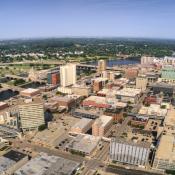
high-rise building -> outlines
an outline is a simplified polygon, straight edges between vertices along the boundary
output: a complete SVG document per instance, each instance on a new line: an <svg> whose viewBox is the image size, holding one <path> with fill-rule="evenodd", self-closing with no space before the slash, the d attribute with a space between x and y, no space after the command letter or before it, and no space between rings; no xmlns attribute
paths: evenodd
<svg viewBox="0 0 175 175"><path fill-rule="evenodd" d="M147 75L139 75L136 79L136 87L137 89L141 89L142 91L146 90L147 84L148 84L148 80L146 76Z"/></svg>
<svg viewBox="0 0 175 175"><path fill-rule="evenodd" d="M99 60L98 63L98 72L100 73L106 70L106 60Z"/></svg>
<svg viewBox="0 0 175 175"><path fill-rule="evenodd" d="M74 64L68 64L70 65L61 66L60 69L60 74L61 86L65 87L68 86L72 85L76 83L76 65Z"/></svg>
<svg viewBox="0 0 175 175"><path fill-rule="evenodd" d="M39 126L45 124L44 117L44 106L42 102L39 98L38 98L31 100L21 101L18 106L19 110L21 126L22 130L26 131L27 130L39 129L38 128Z"/></svg>
<svg viewBox="0 0 175 175"><path fill-rule="evenodd" d="M47 75L47 82L48 84L57 85L59 82L59 78L60 80L59 76L59 72L57 71L51 71L53 72L49 72Z"/></svg>
<svg viewBox="0 0 175 175"><path fill-rule="evenodd" d="M110 148L110 158L111 160L120 162L129 164L136 165L147 166L149 157L150 149L151 144L146 142L139 142L127 141L123 139L117 138L113 138L111 139Z"/></svg>

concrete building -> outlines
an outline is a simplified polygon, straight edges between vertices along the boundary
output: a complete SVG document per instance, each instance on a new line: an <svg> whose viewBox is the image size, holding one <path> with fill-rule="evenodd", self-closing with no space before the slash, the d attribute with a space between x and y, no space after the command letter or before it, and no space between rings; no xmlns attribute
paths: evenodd
<svg viewBox="0 0 175 175"><path fill-rule="evenodd" d="M140 90L145 91L148 83L148 79L147 79L146 75L139 75L136 79L136 88L138 89L142 89Z"/></svg>
<svg viewBox="0 0 175 175"><path fill-rule="evenodd" d="M92 126L92 135L96 136L100 136L101 137L105 136L105 135L112 125L113 121L113 118L110 116L103 115L101 116L97 119L95 121Z"/></svg>
<svg viewBox="0 0 175 175"><path fill-rule="evenodd" d="M0 110L2 110L8 107L8 104L4 102L0 102Z"/></svg>
<svg viewBox="0 0 175 175"><path fill-rule="evenodd" d="M137 77L139 71L138 68L129 68L125 69L125 77L129 79L133 79Z"/></svg>
<svg viewBox="0 0 175 175"><path fill-rule="evenodd" d="M106 70L106 60L99 60L98 63L98 68L97 69L100 74L101 72Z"/></svg>
<svg viewBox="0 0 175 175"><path fill-rule="evenodd" d="M72 175L77 169L80 165L79 163L71 160L65 159L61 157L55 156L49 156L45 153L40 153L39 155L32 159L27 163L15 172L14 175L61 175L65 174L68 175Z"/></svg>
<svg viewBox="0 0 175 175"><path fill-rule="evenodd" d="M146 142L136 142L136 143L133 141L126 141L120 138L113 138L111 139L110 148L110 158L111 160L119 162L124 163L140 166L147 166L148 162L149 155L150 151L150 144Z"/></svg>
<svg viewBox="0 0 175 175"><path fill-rule="evenodd" d="M175 83L175 67L173 66L172 66L166 65L168 66L164 66L161 71L161 74L162 82L169 83Z"/></svg>
<svg viewBox="0 0 175 175"><path fill-rule="evenodd" d="M92 90L91 87L86 86L82 85L75 84L77 85L72 86L72 93L83 96L87 97L91 94Z"/></svg>
<svg viewBox="0 0 175 175"><path fill-rule="evenodd" d="M92 154L93 150L94 152L97 146L101 140L101 138L86 134L80 134L78 135L67 144L69 145L66 145L66 150L73 151L81 153L85 155L89 155Z"/></svg>
<svg viewBox="0 0 175 175"><path fill-rule="evenodd" d="M82 133L86 133L89 129L90 131L91 126L92 128L93 120L92 119L82 118L83 119L79 119L81 120L79 121L74 125L72 126L70 132L74 133L78 133L78 134Z"/></svg>
<svg viewBox="0 0 175 175"><path fill-rule="evenodd" d="M157 59L154 57L146 56L142 56L141 59L141 64L144 65L149 65L154 63L154 59Z"/></svg>
<svg viewBox="0 0 175 175"><path fill-rule="evenodd" d="M76 104L75 99L71 98L68 96L57 96L59 97L54 97L50 99L52 102L57 102L58 107L64 107L68 110L72 108L74 105L75 107L75 102Z"/></svg>
<svg viewBox="0 0 175 175"><path fill-rule="evenodd" d="M159 142L158 148L155 155L153 166L154 169L160 169L164 170L168 169L175 170L175 139L174 135L162 135L161 139L160 140L160 144Z"/></svg>
<svg viewBox="0 0 175 175"><path fill-rule="evenodd" d="M43 102L39 99L37 98L32 100L25 102L27 101L21 101L18 106L19 107L19 111L20 117L21 127L24 131L27 130L38 129L39 126L45 124L44 117L44 107Z"/></svg>
<svg viewBox="0 0 175 175"><path fill-rule="evenodd" d="M58 85L60 78L60 73L57 71L51 71L53 72L48 72L47 77L47 83L50 84L54 85Z"/></svg>
<svg viewBox="0 0 175 175"><path fill-rule="evenodd" d="M23 154L23 153L12 150L10 150L10 151L6 153L2 156L0 158L0 175L10 175L12 174L18 169L26 163L27 163L28 160L27 155Z"/></svg>
<svg viewBox="0 0 175 175"><path fill-rule="evenodd" d="M124 88L116 92L116 96L119 101L123 102L127 102L134 103L138 102L138 100L141 94L141 89L128 88Z"/></svg>
<svg viewBox="0 0 175 175"><path fill-rule="evenodd" d="M61 86L64 87L68 86L73 85L76 83L76 66L77 65L73 64L68 65L70 64L63 66L60 67L60 76Z"/></svg>
<svg viewBox="0 0 175 175"><path fill-rule="evenodd" d="M37 89L30 88L26 89L20 92L20 95L24 97L29 97L30 98L35 96L39 94L40 94L40 90L38 89Z"/></svg>

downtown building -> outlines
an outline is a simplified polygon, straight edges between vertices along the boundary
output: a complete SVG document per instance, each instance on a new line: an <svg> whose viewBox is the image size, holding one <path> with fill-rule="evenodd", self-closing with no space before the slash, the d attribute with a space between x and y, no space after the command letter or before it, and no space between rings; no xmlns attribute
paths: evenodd
<svg viewBox="0 0 175 175"><path fill-rule="evenodd" d="M24 131L26 131L38 129L38 127L44 124L45 124L44 115L44 107L43 103L40 99L36 98L31 100L21 101L18 106L19 110L20 119L21 129Z"/></svg>
<svg viewBox="0 0 175 175"><path fill-rule="evenodd" d="M130 164L133 165L142 166L146 167L148 163L149 156L150 150L150 143L144 142L139 142L127 141L120 138L113 138L111 139L110 148L110 159L113 161Z"/></svg>
<svg viewBox="0 0 175 175"><path fill-rule="evenodd" d="M61 86L64 87L65 87L76 84L76 65L74 64L67 64L69 65L61 66L60 69L60 76Z"/></svg>

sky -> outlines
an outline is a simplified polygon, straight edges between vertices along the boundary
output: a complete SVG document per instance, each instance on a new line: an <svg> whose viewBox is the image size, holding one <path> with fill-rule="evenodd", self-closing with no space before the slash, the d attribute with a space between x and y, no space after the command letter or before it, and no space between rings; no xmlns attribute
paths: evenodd
<svg viewBox="0 0 175 175"><path fill-rule="evenodd" d="M22 38L57 37L131 37L154 38L166 38L175 39L175 0L0 0L0 39Z"/></svg>

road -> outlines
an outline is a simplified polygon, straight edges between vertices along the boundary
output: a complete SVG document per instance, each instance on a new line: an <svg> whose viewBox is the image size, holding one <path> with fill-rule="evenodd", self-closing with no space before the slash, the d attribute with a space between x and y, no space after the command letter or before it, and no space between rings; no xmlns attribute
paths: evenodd
<svg viewBox="0 0 175 175"><path fill-rule="evenodd" d="M107 172L113 173L116 174L116 173L120 175L159 175L161 174L151 172L147 172L138 170L128 169L121 167L117 166L119 167L116 166L115 168L113 167L108 167L104 170Z"/></svg>
<svg viewBox="0 0 175 175"><path fill-rule="evenodd" d="M96 153L96 155L92 158L81 157L81 156L70 154L70 153L55 149L48 148L38 145L33 144L26 141L18 141L14 140L12 141L14 149L15 148L19 148L20 150L28 148L32 149L33 151L40 152L45 152L49 155L53 155L62 157L66 159L67 159L81 163L85 165L83 170L81 173L81 175L88 175L92 174L92 171L94 171L100 168L107 172L110 172L115 174L124 175L158 175L158 174L150 172L146 172L137 170L126 169L122 167L118 166L119 167L106 167L106 161L108 157L109 145L109 143L105 142L103 148L103 149Z"/></svg>

